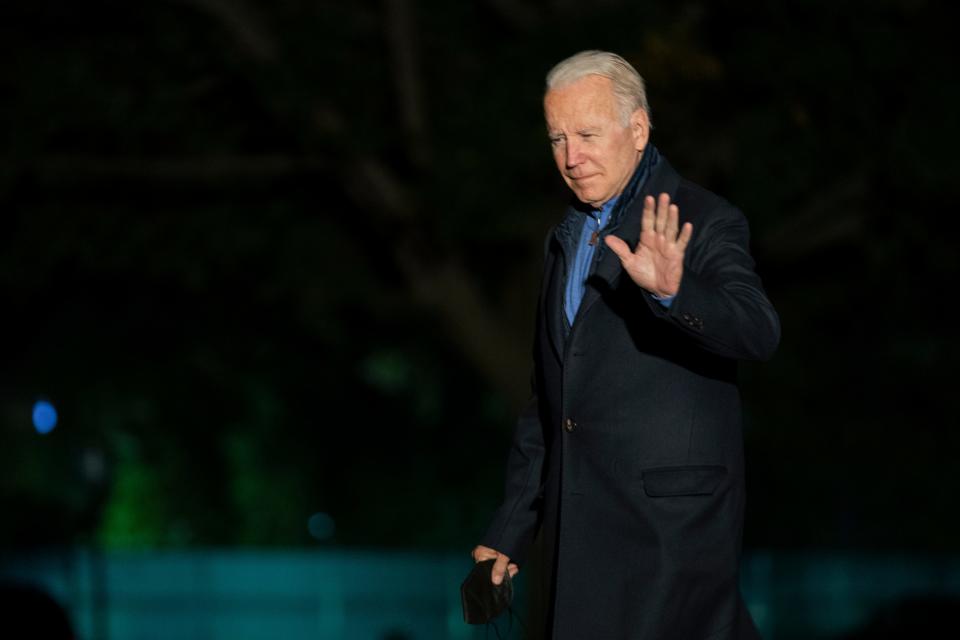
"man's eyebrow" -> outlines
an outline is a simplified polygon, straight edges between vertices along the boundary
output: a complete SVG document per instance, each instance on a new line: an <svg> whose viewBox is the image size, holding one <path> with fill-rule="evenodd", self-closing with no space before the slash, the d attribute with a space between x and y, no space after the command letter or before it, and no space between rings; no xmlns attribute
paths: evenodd
<svg viewBox="0 0 960 640"><path fill-rule="evenodd" d="M585 128L578 129L577 132L579 134L594 134L600 131L600 127L583 127Z"/></svg>

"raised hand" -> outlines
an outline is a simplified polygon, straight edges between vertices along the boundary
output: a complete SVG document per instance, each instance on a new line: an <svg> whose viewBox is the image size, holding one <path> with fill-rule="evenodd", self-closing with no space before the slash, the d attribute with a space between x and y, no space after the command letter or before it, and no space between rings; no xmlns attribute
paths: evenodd
<svg viewBox="0 0 960 640"><path fill-rule="evenodd" d="M638 286L659 297L673 296L678 292L683 272L683 257L693 231L692 224L688 222L679 230L679 211L677 206L670 203L670 195L662 192L656 201L652 195L645 198L641 224L641 233L636 249L632 251L624 241L612 235L606 235L605 243L620 258L623 268Z"/></svg>

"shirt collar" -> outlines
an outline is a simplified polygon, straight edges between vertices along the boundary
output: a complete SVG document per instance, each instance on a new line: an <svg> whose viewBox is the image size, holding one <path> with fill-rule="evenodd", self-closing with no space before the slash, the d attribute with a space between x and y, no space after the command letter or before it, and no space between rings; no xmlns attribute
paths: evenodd
<svg viewBox="0 0 960 640"><path fill-rule="evenodd" d="M612 198L605 203L598 209L593 209L590 214L597 219L601 228L605 226L610 219L612 213L619 199L619 195Z"/></svg>

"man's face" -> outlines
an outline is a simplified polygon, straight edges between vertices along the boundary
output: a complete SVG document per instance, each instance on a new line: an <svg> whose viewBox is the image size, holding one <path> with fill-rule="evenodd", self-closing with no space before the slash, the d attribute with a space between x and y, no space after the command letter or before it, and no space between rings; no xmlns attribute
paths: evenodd
<svg viewBox="0 0 960 640"><path fill-rule="evenodd" d="M565 181L579 200L597 208L623 191L638 163L648 139L649 131L647 114L642 110L635 111L625 126L609 79L598 75L588 75L570 84L548 91L543 101L548 132L555 161Z"/></svg>

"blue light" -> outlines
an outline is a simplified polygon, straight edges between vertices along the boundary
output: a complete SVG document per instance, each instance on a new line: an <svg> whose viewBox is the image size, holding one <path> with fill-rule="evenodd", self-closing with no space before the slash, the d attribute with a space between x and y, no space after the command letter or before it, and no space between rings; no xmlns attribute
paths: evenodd
<svg viewBox="0 0 960 640"><path fill-rule="evenodd" d="M34 404L32 416L34 427L39 434L48 434L56 427L58 418L56 408L49 402L41 399Z"/></svg>

